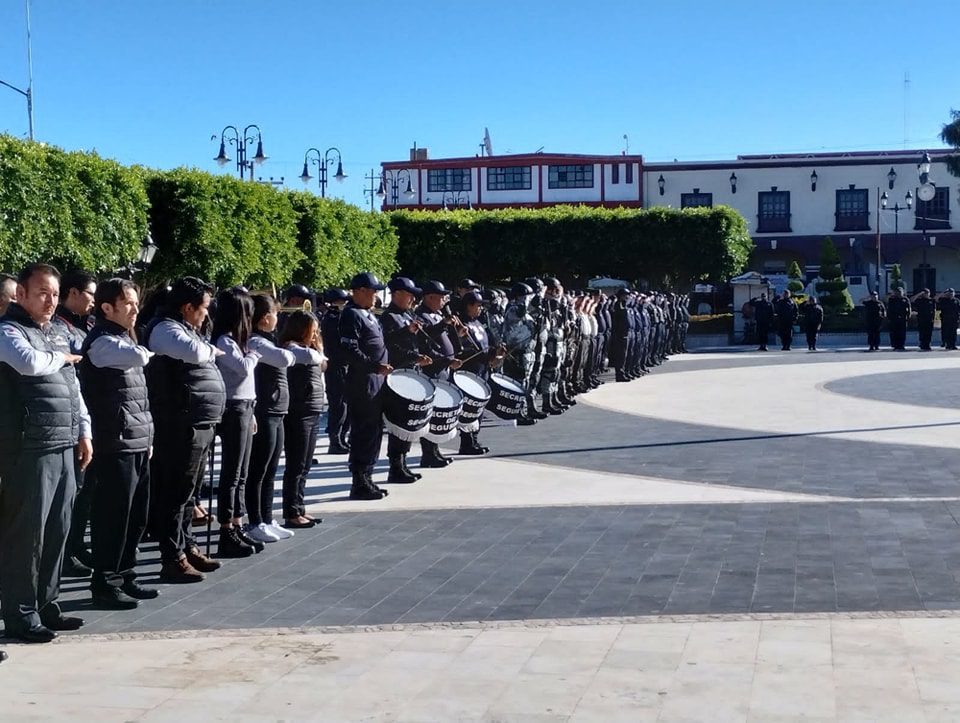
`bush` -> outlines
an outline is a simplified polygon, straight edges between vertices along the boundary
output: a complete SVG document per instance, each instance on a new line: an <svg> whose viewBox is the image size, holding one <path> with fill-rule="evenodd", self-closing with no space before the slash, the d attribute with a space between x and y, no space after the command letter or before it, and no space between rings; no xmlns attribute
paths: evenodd
<svg viewBox="0 0 960 723"><path fill-rule="evenodd" d="M727 313L725 314L703 315L695 315L691 316L690 321L689 334L709 334L732 333L733 329L733 314Z"/></svg>
<svg viewBox="0 0 960 723"><path fill-rule="evenodd" d="M805 286L802 280L802 273L798 263L794 260L791 264L788 270L788 276L789 280L787 286L794 296L801 294L804 290Z"/></svg>
<svg viewBox="0 0 960 723"><path fill-rule="evenodd" d="M834 244L830 237L826 237L822 242L821 253L821 259L819 275L821 279L816 285L816 290L820 296L820 300L826 315L847 313L853 309L853 303L847 288L847 283L842 277L841 262L840 257Z"/></svg>

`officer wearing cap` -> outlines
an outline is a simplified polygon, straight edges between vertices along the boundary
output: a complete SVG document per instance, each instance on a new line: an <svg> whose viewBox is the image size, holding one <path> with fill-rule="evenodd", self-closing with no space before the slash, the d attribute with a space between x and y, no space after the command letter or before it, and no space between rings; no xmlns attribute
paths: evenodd
<svg viewBox="0 0 960 723"><path fill-rule="evenodd" d="M460 346L460 356L464 359L461 370L473 373L483 379L487 379L491 369L501 365L506 353L506 347L502 345L493 345L481 319L484 302L483 296L477 291L469 291L462 296L459 317L466 330L466 334L458 338ZM489 449L478 442L479 424L475 423L477 429L465 429L461 427L459 455L479 455L487 453Z"/></svg>
<svg viewBox="0 0 960 723"><path fill-rule="evenodd" d="M872 291L869 298L862 301L865 311L865 319L867 328L869 351L875 351L880 349L880 330L883 318L886 318L886 309L883 303L881 302L877 291Z"/></svg>
<svg viewBox="0 0 960 723"><path fill-rule="evenodd" d="M521 426L528 426L545 417L535 406L533 400L534 383L533 373L537 340L536 335L536 323L529 312L529 304L534 292L531 286L519 281L510 290L510 301L505 310L502 328L502 341L510 351L504 363L504 373L522 384L528 402L516 423Z"/></svg>
<svg viewBox="0 0 960 723"><path fill-rule="evenodd" d="M340 340L339 324L342 310L349 300L349 295L344 289L330 288L324 292L323 297L327 310L321 320L321 330L324 352L328 358L327 368L324 372L325 386L329 410L326 433L329 439L328 454L340 455L349 453L348 437L350 428L349 413L345 395L346 367Z"/></svg>
<svg viewBox="0 0 960 723"><path fill-rule="evenodd" d="M924 288L913 297L912 302L912 308L917 314L917 321L919 341L919 347L921 351L931 351L931 343L936 310L936 304L935 299L931 298L929 289Z"/></svg>
<svg viewBox="0 0 960 723"><path fill-rule="evenodd" d="M455 357L458 346L458 336L467 333L462 323L457 317L447 313L446 304L449 292L440 281L431 280L422 286L423 300L416 313L416 319L421 322L423 330L421 349L422 353L430 357L432 362L422 368L425 373L433 379L447 381L452 370L458 369L462 362ZM420 464L424 467L444 467L453 461L442 454L437 444L421 438L422 454Z"/></svg>
<svg viewBox="0 0 960 723"><path fill-rule="evenodd" d="M455 293L450 296L450 305L454 311L460 311L462 304L462 299L468 292L481 289L480 285L469 278L463 278L458 282Z"/></svg>
<svg viewBox="0 0 960 723"><path fill-rule="evenodd" d="M404 277L396 277L389 282L388 287L391 292L391 302L379 318L388 352L388 362L394 369L411 369L430 365L433 360L420 351L420 345L425 338L421 322L415 319L411 310L417 298L422 292L411 279ZM408 468L406 461L406 456L410 450L412 443L390 434L388 438L388 457L390 462L388 482L395 483L410 483L416 481L422 477Z"/></svg>
<svg viewBox="0 0 960 723"><path fill-rule="evenodd" d="M352 299L346 304L340 318L340 343L347 371L345 389L351 424L351 440L349 456L349 466L352 476L351 499L375 500L386 496L387 491L379 488L372 480L373 469L378 459L383 430L380 391L386 377L393 369L389 364L382 328L371 310L375 304L376 292L385 288L373 273L363 271L351 280Z"/></svg>
<svg viewBox="0 0 960 723"><path fill-rule="evenodd" d="M957 299L953 288L949 288L938 298L938 308L940 312L941 320L941 337L943 345L948 350L954 350L957 348L956 344L958 324L960 321L960 299Z"/></svg>

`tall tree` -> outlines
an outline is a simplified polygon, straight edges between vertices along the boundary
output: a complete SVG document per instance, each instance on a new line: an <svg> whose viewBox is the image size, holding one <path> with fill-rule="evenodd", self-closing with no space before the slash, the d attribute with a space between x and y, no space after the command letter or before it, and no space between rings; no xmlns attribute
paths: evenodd
<svg viewBox="0 0 960 723"><path fill-rule="evenodd" d="M959 153L947 158L947 166L950 172L956 176L960 176L960 111L956 110L951 110L951 115L952 121L944 125L940 136L943 142L953 147Z"/></svg>

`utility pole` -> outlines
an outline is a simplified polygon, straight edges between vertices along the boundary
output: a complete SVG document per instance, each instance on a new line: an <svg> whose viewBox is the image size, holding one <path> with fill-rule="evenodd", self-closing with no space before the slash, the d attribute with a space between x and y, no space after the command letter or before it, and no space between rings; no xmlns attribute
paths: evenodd
<svg viewBox="0 0 960 723"><path fill-rule="evenodd" d="M24 96L27 102L29 138L32 142L35 138L34 129L33 94L32 55L31 32L30 9L30 0L25 0L26 14L27 40L28 68L28 85L26 91L0 79L0 84Z"/></svg>
<svg viewBox="0 0 960 723"><path fill-rule="evenodd" d="M363 178L369 182L369 186L364 189L364 195L369 196L371 213L375 212L375 205L376 192L379 187L375 184L382 182L381 176L375 173L375 169L370 169L370 172Z"/></svg>

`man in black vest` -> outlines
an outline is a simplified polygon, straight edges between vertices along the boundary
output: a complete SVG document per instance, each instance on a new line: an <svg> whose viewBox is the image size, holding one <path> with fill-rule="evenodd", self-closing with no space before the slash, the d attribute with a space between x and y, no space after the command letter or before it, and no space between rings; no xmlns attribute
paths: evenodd
<svg viewBox="0 0 960 723"><path fill-rule="evenodd" d="M52 322L59 295L59 272L47 264L32 264L19 275L15 302L10 305L0 324L0 479L0 592L6 636L33 643L50 642L59 630L77 630L84 622L79 618L63 616L57 603L61 567L75 491L75 454L79 468L85 470L92 457L90 423L73 366L81 359L71 352L63 327Z"/></svg>
<svg viewBox="0 0 960 723"><path fill-rule="evenodd" d="M938 309L940 310L941 326L941 335L943 344L947 350L956 350L957 329L960 322L960 300L955 295L954 289L948 288L940 297L938 301Z"/></svg>
<svg viewBox="0 0 960 723"><path fill-rule="evenodd" d="M135 342L132 336L139 309L139 292L132 281L115 278L100 284L95 295L97 322L85 339L81 367L81 385L89 404L94 436L96 484L92 502L91 531L93 561L92 596L97 607L109 609L131 609L137 607L139 600L156 598L159 592L137 585L135 571L137 548L146 525L149 501L149 457L154 433L144 370L153 353Z"/></svg>
<svg viewBox="0 0 960 723"><path fill-rule="evenodd" d="M351 446L349 456L349 466L352 476L351 499L375 500L386 496L388 491L375 485L372 478L373 469L379 457L383 431L381 389L385 378L393 369L387 362L388 357L381 326L371 310L375 303L376 292L385 288L373 273L365 272L356 275L351 282L352 297L341 314L340 323L341 346L347 368L345 391L351 419Z"/></svg>
<svg viewBox="0 0 960 723"><path fill-rule="evenodd" d="M156 427L152 475L154 477L153 528L158 536L162 564L160 581L171 583L190 583L204 580L203 573L217 570L221 564L201 553L191 531L195 490L199 487L214 439L215 429L225 410L226 396L224 382L214 360L223 352L200 336L198 331L207 319L212 287L194 277L186 277L175 282L169 293L165 317L159 318L148 327L144 344L156 355L147 370L150 407Z"/></svg>
<svg viewBox="0 0 960 723"><path fill-rule="evenodd" d="M321 331L324 353L328 359L324 377L328 406L327 432L329 440L328 454L339 455L348 454L350 450L348 439L350 424L348 409L345 397L346 368L340 346L339 322L342 311L350 297L344 289L330 288L323 295L328 307L321 320Z"/></svg>
<svg viewBox="0 0 960 723"><path fill-rule="evenodd" d="M936 302L931 298L929 289L924 288L912 298L912 308L917 314L917 319L919 343L919 347L921 351L931 351L931 345L936 309Z"/></svg>

